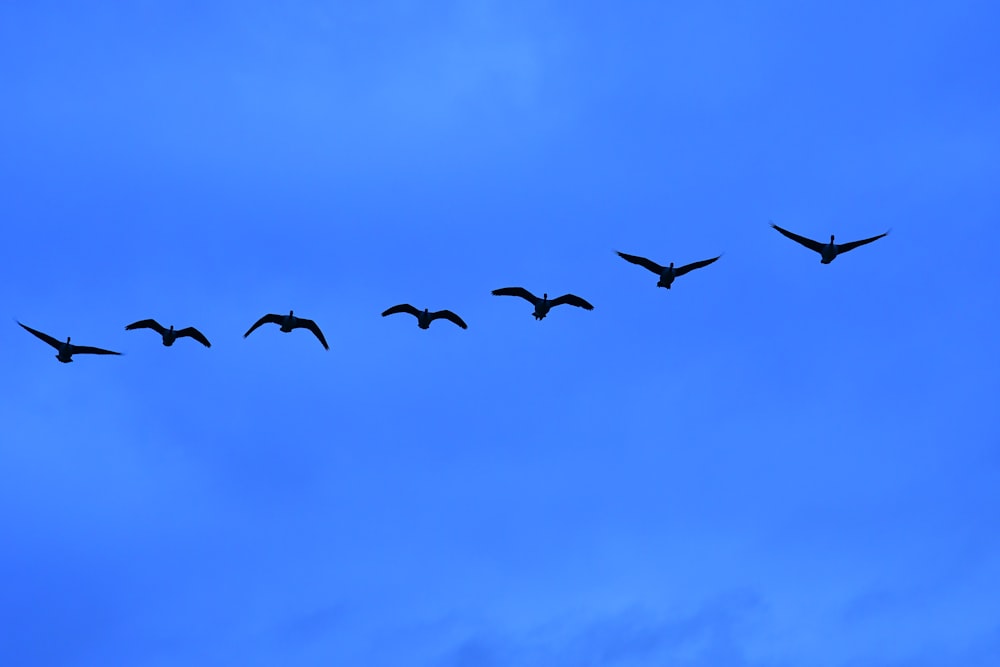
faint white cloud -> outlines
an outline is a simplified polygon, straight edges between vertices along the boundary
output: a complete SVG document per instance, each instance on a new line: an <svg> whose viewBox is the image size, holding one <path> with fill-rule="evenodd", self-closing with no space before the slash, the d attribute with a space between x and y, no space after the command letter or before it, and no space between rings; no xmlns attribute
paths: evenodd
<svg viewBox="0 0 1000 667"><path fill-rule="evenodd" d="M582 624L555 623L520 636L501 635L485 631L470 635L445 654L436 664L442 667L491 667L495 665L534 667L616 667L650 665L684 665L690 667L745 667L768 664L752 658L750 647L751 633L765 613L764 605L756 594L740 591L719 597L691 615L670 617L642 608L634 608L606 615Z"/></svg>

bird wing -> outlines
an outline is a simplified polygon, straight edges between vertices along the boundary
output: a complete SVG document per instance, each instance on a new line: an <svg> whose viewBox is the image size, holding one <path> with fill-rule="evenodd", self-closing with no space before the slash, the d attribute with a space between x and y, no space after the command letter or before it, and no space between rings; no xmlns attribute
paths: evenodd
<svg viewBox="0 0 1000 667"><path fill-rule="evenodd" d="M461 317L449 310L440 310L442 311L437 311L431 314L431 320L442 318L451 321L463 329L467 329L468 327Z"/></svg>
<svg viewBox="0 0 1000 667"><path fill-rule="evenodd" d="M111 351L96 347L71 345L71 354L89 354L112 355L121 355L120 352Z"/></svg>
<svg viewBox="0 0 1000 667"><path fill-rule="evenodd" d="M645 258L616 251L617 254L628 262L641 266L658 275L662 273L666 268L650 260Z"/></svg>
<svg viewBox="0 0 1000 667"><path fill-rule="evenodd" d="M843 253L858 247L875 241L886 236L889 232L887 232L876 236L861 240L841 244L837 244L837 249L838 253Z"/></svg>
<svg viewBox="0 0 1000 667"><path fill-rule="evenodd" d="M126 330L133 330L141 328L147 328L155 330L158 333L162 335L165 333L166 329L153 319L145 319L130 324L125 327Z"/></svg>
<svg viewBox="0 0 1000 667"><path fill-rule="evenodd" d="M681 276L689 272L709 265L718 260L722 255L716 257L691 263L678 268L675 267L674 272L674 276Z"/></svg>
<svg viewBox="0 0 1000 667"><path fill-rule="evenodd" d="M297 318L297 324L295 328L306 328L313 332L325 349L329 350L329 347L322 332L316 323L312 320L300 318Z"/></svg>
<svg viewBox="0 0 1000 667"><path fill-rule="evenodd" d="M587 310L593 310L594 308L589 302L573 294L565 294L550 301L550 305L554 307L555 306L563 304L568 304L583 308Z"/></svg>
<svg viewBox="0 0 1000 667"><path fill-rule="evenodd" d="M188 327L175 331L176 337L191 337L202 344L206 347L211 347L211 345L207 338L198 330L193 327Z"/></svg>
<svg viewBox="0 0 1000 667"><path fill-rule="evenodd" d="M266 323L272 323L281 324L283 316L275 314L267 314L262 317L250 327L244 335L244 339L260 326Z"/></svg>
<svg viewBox="0 0 1000 667"><path fill-rule="evenodd" d="M62 343L49 335L33 329L19 322L16 322L23 328L38 338L42 340L58 350L61 346Z"/></svg>
<svg viewBox="0 0 1000 667"><path fill-rule="evenodd" d="M492 291L492 295L505 296L515 296L523 298L535 305L540 301L539 299L527 290L521 287L507 287L498 289Z"/></svg>
<svg viewBox="0 0 1000 667"><path fill-rule="evenodd" d="M771 223L771 226L785 236L797 242L806 247L819 253L823 252L824 244L791 232Z"/></svg>
<svg viewBox="0 0 1000 667"><path fill-rule="evenodd" d="M402 313L408 313L418 318L421 312L410 304L399 304L385 310L382 314L383 317L393 314Z"/></svg>

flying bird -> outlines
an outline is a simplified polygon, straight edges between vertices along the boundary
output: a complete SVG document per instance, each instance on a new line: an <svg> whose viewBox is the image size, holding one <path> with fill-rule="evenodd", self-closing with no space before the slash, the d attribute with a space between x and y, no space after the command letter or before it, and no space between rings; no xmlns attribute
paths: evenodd
<svg viewBox="0 0 1000 667"><path fill-rule="evenodd" d="M540 322L553 307L564 304L568 304L590 310L594 308L589 302L573 294L568 294L549 300L546 292L541 299L522 287L508 287L492 290L492 295L503 296L515 296L523 298L534 305L533 317Z"/></svg>
<svg viewBox="0 0 1000 667"><path fill-rule="evenodd" d="M294 312L290 310L289 315L268 314L263 316L255 323L250 328L244 335L244 339L248 336L257 328L266 323L272 323L279 324L281 332L287 333L297 328L305 328L310 330L328 351L329 347L322 332L316 323L312 320L294 316Z"/></svg>
<svg viewBox="0 0 1000 667"><path fill-rule="evenodd" d="M799 235L782 228L772 222L771 226L783 235L820 254L822 264L829 264L839 255L858 247L875 241L887 235L889 231L876 236L861 240L838 244L834 242L835 236L831 234L829 243L822 243Z"/></svg>
<svg viewBox="0 0 1000 667"><path fill-rule="evenodd" d="M631 263L641 266L658 275L659 279L656 287L662 287L670 289L674 279L696 269L702 268L711 264L718 260L721 256L695 262L679 267L675 267L673 261L666 268L650 260L645 258L616 251L619 256Z"/></svg>
<svg viewBox="0 0 1000 667"><path fill-rule="evenodd" d="M431 322L437 319L447 319L463 329L467 329L466 323L456 314L449 310L443 310L431 312L427 309L421 311L409 304L399 304L388 309L381 313L383 317L393 314L402 313L409 313L417 318L418 327L422 329L428 329Z"/></svg>
<svg viewBox="0 0 1000 667"><path fill-rule="evenodd" d="M71 363L73 354L90 354L113 355L121 355L121 353L94 347L77 345L71 344L69 336L66 341L62 342L49 335L33 329L17 321L20 326L58 351L56 357L58 361L65 363Z"/></svg>
<svg viewBox="0 0 1000 667"><path fill-rule="evenodd" d="M125 330L133 330L143 328L152 329L162 336L162 345L171 347L177 338L186 337L191 337L206 347L211 347L210 343L200 331L193 327L187 327L176 331L172 324L169 329L165 328L153 319L144 319L125 326Z"/></svg>

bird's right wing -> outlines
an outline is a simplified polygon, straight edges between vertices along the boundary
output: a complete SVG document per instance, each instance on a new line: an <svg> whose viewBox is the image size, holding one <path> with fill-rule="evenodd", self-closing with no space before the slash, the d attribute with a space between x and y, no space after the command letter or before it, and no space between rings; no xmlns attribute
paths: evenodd
<svg viewBox="0 0 1000 667"><path fill-rule="evenodd" d="M617 254L628 262L641 266L658 275L662 274L665 269L666 268L650 260L645 258L616 251Z"/></svg>
<svg viewBox="0 0 1000 667"><path fill-rule="evenodd" d="M785 236L797 242L806 247L819 253L823 252L824 244L799 235L784 229L776 225L772 221L771 226Z"/></svg>
<svg viewBox="0 0 1000 667"><path fill-rule="evenodd" d="M308 329L314 333L325 349L329 350L329 347L325 338L322 332L318 326L313 320L298 318L300 326Z"/></svg>
<svg viewBox="0 0 1000 667"><path fill-rule="evenodd" d="M182 337L186 336L194 339L206 347L211 347L211 345L207 338L198 330L194 327L186 327L175 332L177 337Z"/></svg>
<svg viewBox="0 0 1000 667"><path fill-rule="evenodd" d="M590 303L578 296L571 294L565 294L550 301L550 303L553 307L562 304L567 304L583 308L587 310L593 310L594 308Z"/></svg>
<svg viewBox="0 0 1000 667"><path fill-rule="evenodd" d="M468 329L467 324L456 314L449 310L441 310L433 313L432 319L436 319L441 318L446 319L454 323L463 329Z"/></svg>
<svg viewBox="0 0 1000 667"><path fill-rule="evenodd" d="M417 317L419 317L420 312L416 308L409 304L399 304L385 310L382 314L383 317L393 314L402 313L407 313Z"/></svg>
<svg viewBox="0 0 1000 667"><path fill-rule="evenodd" d="M516 296L527 300L535 306L540 300L527 290L521 287L507 287L505 288L500 288L492 291L492 295L503 296Z"/></svg>
<svg viewBox="0 0 1000 667"><path fill-rule="evenodd" d="M838 253L844 253L863 245L873 242L886 236L889 232L887 232L876 236L861 240L840 244L837 247Z"/></svg>
<svg viewBox="0 0 1000 667"><path fill-rule="evenodd" d="M282 316L275 314L267 314L262 317L250 327L243 337L245 338L257 328L266 323L273 323L280 324L282 320Z"/></svg>
<svg viewBox="0 0 1000 667"><path fill-rule="evenodd" d="M705 267L717 261L722 255L712 258L691 263L675 269L674 273L677 276L681 276L691 271Z"/></svg>
<svg viewBox="0 0 1000 667"><path fill-rule="evenodd" d="M88 354L111 355L121 355L120 352L111 351L96 347L71 345L71 350L72 354Z"/></svg>
<svg viewBox="0 0 1000 667"><path fill-rule="evenodd" d="M33 329L19 322L16 322L23 328L38 338L49 344L49 345L58 350L61 346L61 342L49 335Z"/></svg>

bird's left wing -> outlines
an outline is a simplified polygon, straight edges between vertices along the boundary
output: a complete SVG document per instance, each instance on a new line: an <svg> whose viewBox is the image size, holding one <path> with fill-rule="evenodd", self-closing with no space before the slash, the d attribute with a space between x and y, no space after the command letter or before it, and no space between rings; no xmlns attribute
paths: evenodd
<svg viewBox="0 0 1000 667"><path fill-rule="evenodd" d="M130 324L125 327L126 330L133 330L141 328L147 328L155 330L159 334L163 335L166 330L154 319L144 319Z"/></svg>
<svg viewBox="0 0 1000 667"><path fill-rule="evenodd" d="M31 328L19 322L16 322L23 328L38 338L42 340L58 350L61 346L61 342L49 335Z"/></svg>
<svg viewBox="0 0 1000 667"><path fill-rule="evenodd" d="M616 251L617 254L628 262L641 266L656 274L662 274L665 269L666 268L653 261L643 257L628 254Z"/></svg>
<svg viewBox="0 0 1000 667"><path fill-rule="evenodd" d="M282 316L275 314L268 314L263 316L249 328L243 337L246 338L257 328L266 323L275 323L280 324L282 320Z"/></svg>

